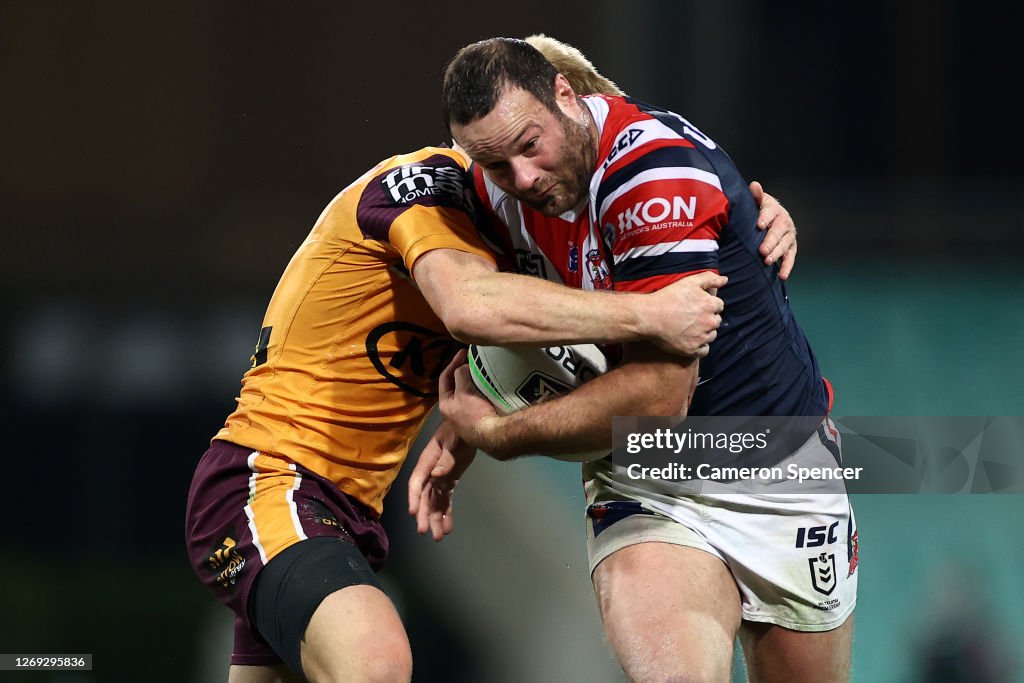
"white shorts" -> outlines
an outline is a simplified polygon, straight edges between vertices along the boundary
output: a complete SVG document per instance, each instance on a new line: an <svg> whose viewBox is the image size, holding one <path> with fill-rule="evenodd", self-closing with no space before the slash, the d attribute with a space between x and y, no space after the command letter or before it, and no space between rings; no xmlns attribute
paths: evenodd
<svg viewBox="0 0 1024 683"><path fill-rule="evenodd" d="M780 486L769 482L737 494L725 484L631 480L625 468L603 459L583 466L587 507L587 539L591 573L609 555L627 546L645 542L663 542L701 549L723 560L740 589L743 619L774 624L797 631L828 631L841 625L852 612L856 604L858 541L855 519L844 487L831 481L828 493L792 493L792 484L782 487L790 492L774 493ZM838 453L838 435L827 420L795 453L778 465L784 468L790 460L798 460L801 464L835 468L836 460L824 442Z"/></svg>

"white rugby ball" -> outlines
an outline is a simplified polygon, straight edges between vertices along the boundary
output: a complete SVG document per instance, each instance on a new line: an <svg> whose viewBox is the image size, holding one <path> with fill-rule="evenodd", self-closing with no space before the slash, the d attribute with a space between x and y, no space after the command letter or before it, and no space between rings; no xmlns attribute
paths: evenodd
<svg viewBox="0 0 1024 683"><path fill-rule="evenodd" d="M486 346L470 345L468 355L471 376L475 386L488 398L499 414L506 415L566 394L586 382L608 371L608 362L601 350L592 343L541 348ZM550 456L557 459L575 462L585 462L605 457L611 449Z"/></svg>

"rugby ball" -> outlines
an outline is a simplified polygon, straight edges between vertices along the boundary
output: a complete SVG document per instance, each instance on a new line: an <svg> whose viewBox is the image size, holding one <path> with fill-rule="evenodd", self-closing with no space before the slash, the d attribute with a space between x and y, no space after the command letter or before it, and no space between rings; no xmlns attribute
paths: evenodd
<svg viewBox="0 0 1024 683"><path fill-rule="evenodd" d="M492 404L499 414L506 415L566 394L608 370L608 361L600 349L591 343L542 348L486 346L470 345L468 355L470 373L475 386ZM585 462L605 457L611 449L550 456L557 459L575 462Z"/></svg>

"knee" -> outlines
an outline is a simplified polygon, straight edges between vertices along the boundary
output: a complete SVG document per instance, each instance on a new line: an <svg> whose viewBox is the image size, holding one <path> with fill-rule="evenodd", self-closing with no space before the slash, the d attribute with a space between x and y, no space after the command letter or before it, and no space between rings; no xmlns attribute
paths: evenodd
<svg viewBox="0 0 1024 683"><path fill-rule="evenodd" d="M661 679L665 683L720 683L722 678L695 672L684 672L686 673L668 674L665 678Z"/></svg>
<svg viewBox="0 0 1024 683"><path fill-rule="evenodd" d="M407 639L403 638L399 641L378 646L368 653L364 668L365 683L409 683L412 676L412 655Z"/></svg>
<svg viewBox="0 0 1024 683"><path fill-rule="evenodd" d="M347 650L346 654L339 656L311 656L303 660L306 677L312 683L410 683L412 675L412 657L408 640L403 633L389 637L385 634L380 634L375 639L365 639L359 643L350 642L343 645Z"/></svg>
<svg viewBox="0 0 1024 683"><path fill-rule="evenodd" d="M630 678L637 683L719 683L730 680L730 675L715 674L677 667L666 670L630 673Z"/></svg>

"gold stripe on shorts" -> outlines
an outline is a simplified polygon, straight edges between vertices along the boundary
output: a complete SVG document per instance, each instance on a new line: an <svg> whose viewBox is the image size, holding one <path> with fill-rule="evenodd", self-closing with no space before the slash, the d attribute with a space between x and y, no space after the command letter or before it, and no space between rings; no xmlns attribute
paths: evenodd
<svg viewBox="0 0 1024 683"><path fill-rule="evenodd" d="M245 508L254 543L264 564L287 547L307 538L299 521L293 495L301 483L302 475L296 471L295 464L283 459L254 451L247 460L250 470L248 503Z"/></svg>

